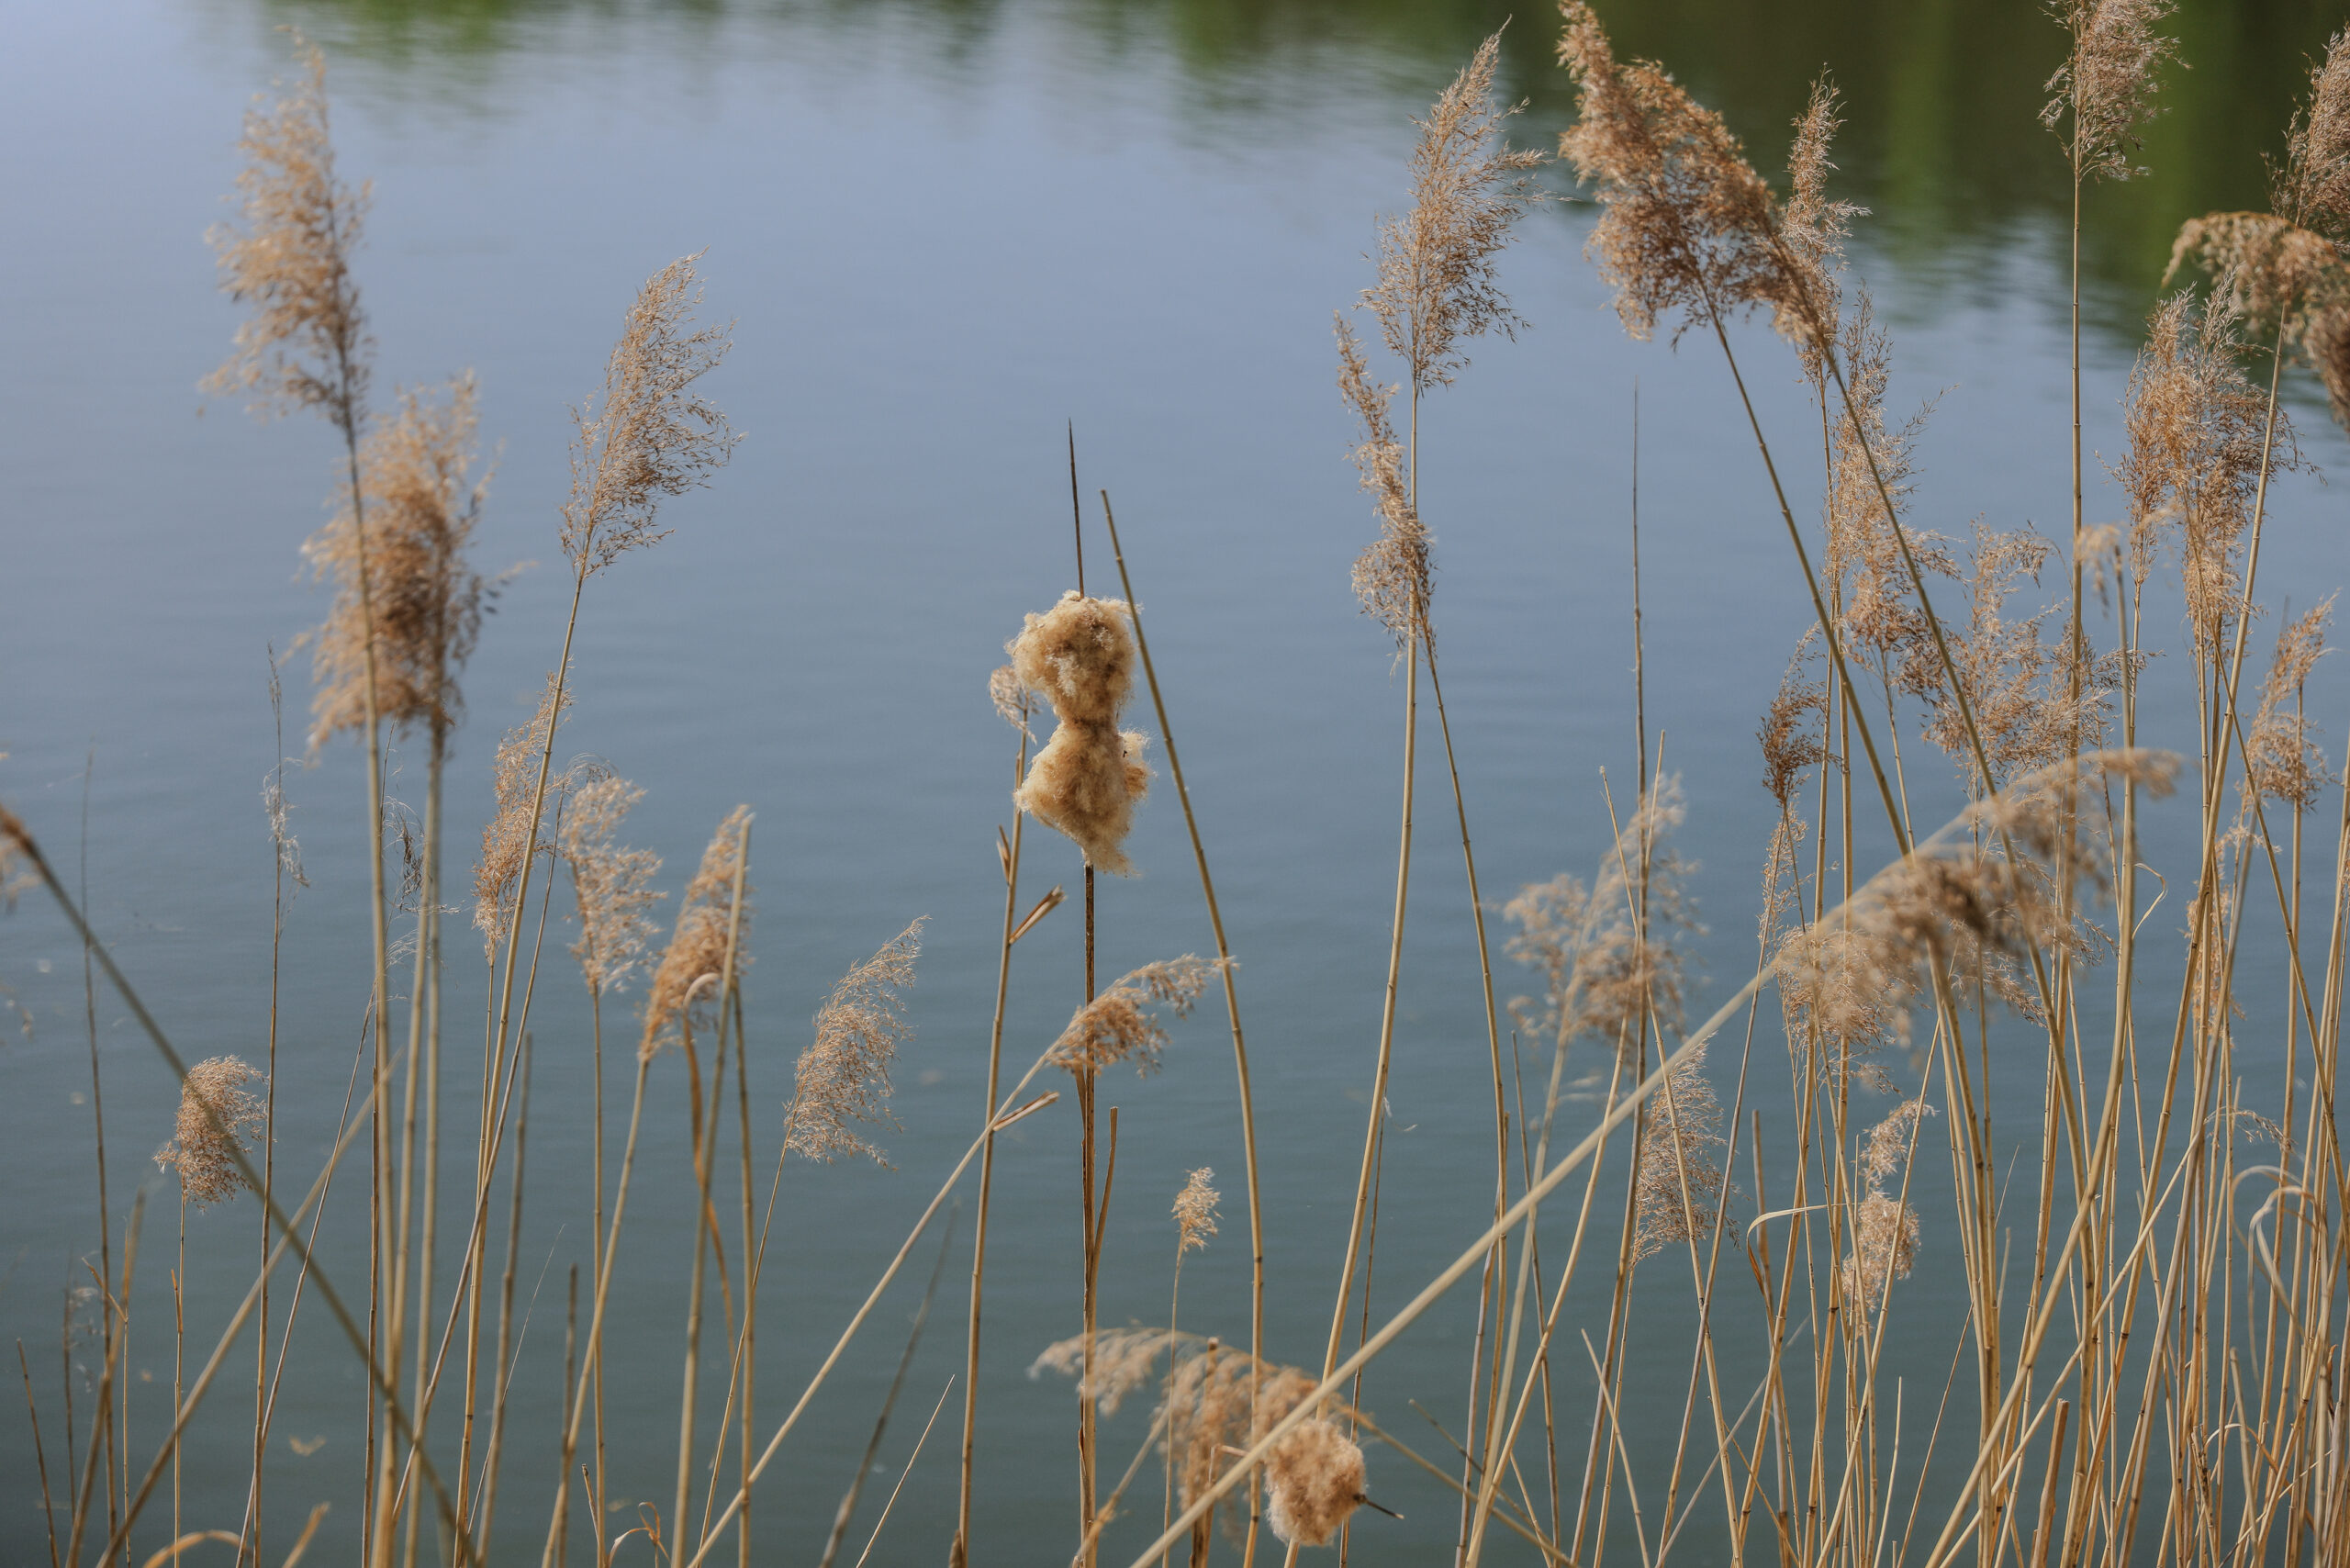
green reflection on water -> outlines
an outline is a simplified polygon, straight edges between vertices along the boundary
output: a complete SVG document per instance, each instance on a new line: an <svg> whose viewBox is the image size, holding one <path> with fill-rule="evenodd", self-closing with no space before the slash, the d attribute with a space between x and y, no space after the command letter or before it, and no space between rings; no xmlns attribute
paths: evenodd
<svg viewBox="0 0 2350 1568"><path fill-rule="evenodd" d="M1246 140L1326 90L1334 60L1349 89L1392 94L1398 115L1416 109L1487 33L1506 22L1506 90L1530 102L1525 132L1542 137L1572 116L1572 91L1550 56L1555 26L1550 9L1496 0L687 0L650 6L616 0L262 0L267 20L297 22L338 52L365 59L440 95L491 105L496 71L559 38L565 50L642 47L650 29L688 50L729 34L883 36L949 76L986 70L991 43L1012 27L1040 28L1107 73L1171 62L1181 77L1183 111L1210 137ZM1847 98L1847 123L1838 155L1847 196L1874 210L1865 240L1926 297L1986 287L2019 244L2060 245L2071 193L2059 145L2037 118L2065 38L2030 0L1606 0L1601 6L1622 52L1661 59L1748 140L1758 165L1774 172L1814 74L1830 70ZM2145 177L2090 189L2084 257L2091 321L2134 336L2181 219L2204 210L2263 204L2266 154L2278 146L2311 58L2346 14L2338 0L2185 0L2169 23L2185 62L2165 71L2160 116L2146 131Z"/></svg>

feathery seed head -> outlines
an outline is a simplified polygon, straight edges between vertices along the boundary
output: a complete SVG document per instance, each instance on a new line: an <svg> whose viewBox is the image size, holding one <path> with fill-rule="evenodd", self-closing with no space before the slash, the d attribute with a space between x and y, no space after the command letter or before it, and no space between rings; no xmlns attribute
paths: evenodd
<svg viewBox="0 0 2350 1568"><path fill-rule="evenodd" d="M529 856L547 847L537 835L545 803L538 800L540 776L554 723L575 699L561 671L549 673L532 720L506 734L498 748L493 768L495 812L484 829L481 853L476 868L476 925L484 934L486 957L494 959L498 945L508 937L514 914L513 900ZM549 778L547 794L554 799L564 780Z"/></svg>
<svg viewBox="0 0 2350 1568"><path fill-rule="evenodd" d="M2282 630L2256 711L2244 734L2250 786L2258 795L2285 801L2303 811L2315 804L2321 791L2333 780L2322 748L2315 743L2315 730L2300 698L2308 678L2325 651L2324 635L2335 599L2331 596Z"/></svg>
<svg viewBox="0 0 2350 1568"><path fill-rule="evenodd" d="M1187 1016L1212 977L1222 971L1226 960L1209 961L1188 955L1146 965L1127 974L1078 1011L1050 1050L1053 1062L1072 1072L1095 1072L1131 1060L1144 1076L1156 1070L1169 1036L1154 1006L1179 1019Z"/></svg>
<svg viewBox="0 0 2350 1568"><path fill-rule="evenodd" d="M685 892L671 939L652 977L644 1007L639 1058L647 1061L693 1021L688 1013L698 1008L713 1016L723 1002L717 982L726 974L730 959L736 976L750 963L748 954L731 947L737 927L746 936L752 913L750 883L744 879L739 920L735 899L738 878L746 879L745 852L752 814L747 806L737 806L720 824Z"/></svg>
<svg viewBox="0 0 2350 1568"><path fill-rule="evenodd" d="M989 680L989 692L991 703L1000 717L1025 735L1030 734L1030 721L1033 715L1033 699L1028 689L1022 682L1013 665L1004 665L991 671Z"/></svg>
<svg viewBox="0 0 2350 1568"><path fill-rule="evenodd" d="M249 1152L252 1139L263 1131L265 1110L262 1099L243 1086L264 1076L235 1056L222 1056L197 1062L187 1070L176 1118L175 1134L153 1157L159 1168L177 1170L185 1198L203 1207L232 1198L246 1185L236 1165L237 1155Z"/></svg>
<svg viewBox="0 0 2350 1568"><path fill-rule="evenodd" d="M1829 755L1820 732L1826 718L1826 685L1802 679L1802 666L1817 629L1807 631L1757 733L1765 765L1763 783L1785 814L1792 810L1792 797L1806 771L1827 761Z"/></svg>
<svg viewBox="0 0 2350 1568"><path fill-rule="evenodd" d="M1433 631L1428 617L1433 576L1432 540L1413 502L1404 448L1395 435L1390 411L1396 388L1373 385L1360 344L1342 313L1333 313L1340 359L1339 387L1361 425L1362 439L1353 453L1363 488L1371 493L1382 524L1380 534L1354 563L1351 580L1363 611L1377 620L1394 636L1399 658L1417 635L1432 647Z"/></svg>
<svg viewBox="0 0 2350 1568"><path fill-rule="evenodd" d="M1171 1210L1179 1226L1179 1264L1182 1254L1195 1248L1203 1249L1208 1237L1217 1234L1217 1205L1220 1193L1208 1183L1214 1170L1204 1167L1191 1171L1185 1184L1175 1198Z"/></svg>
<svg viewBox="0 0 2350 1568"><path fill-rule="evenodd" d="M609 359L601 394L574 412L571 495L565 504L560 540L566 556L582 576L603 569L629 550L657 543L668 531L655 529L659 500L699 487L727 461L739 437L718 409L691 390L693 383L723 360L732 325L692 327L702 297L695 267L700 252L672 262L641 286Z"/></svg>
<svg viewBox="0 0 2350 1568"><path fill-rule="evenodd" d="M1719 1222L1729 1185L1719 1159L1728 1144L1719 1132L1724 1114L1709 1081L1703 1075L1705 1050L1703 1046L1665 1075L1664 1081L1648 1101L1634 1176L1637 1216L1634 1258L1645 1258L1673 1243L1703 1243Z"/></svg>
<svg viewBox="0 0 2350 1568"><path fill-rule="evenodd" d="M488 480L472 480L477 423L475 382L469 374L452 380L444 401L429 401L417 388L401 391L397 417L367 433L359 456L364 505L366 599L372 610L377 714L397 730L421 725L444 735L463 711L456 674L474 651L488 586L465 560ZM360 588L358 514L346 487L341 510L303 549L314 575L336 587L334 608L316 634L313 746L365 724L367 649Z"/></svg>
<svg viewBox="0 0 2350 1568"><path fill-rule="evenodd" d="M317 409L347 434L355 436L363 421L371 347L348 258L358 244L369 192L364 185L354 190L335 179L322 53L297 32L292 35L301 76L278 104L249 109L239 146L248 162L236 179L244 209L242 229L221 225L211 230L224 291L252 312L237 330L232 356L202 384L208 391L250 393L256 413Z"/></svg>
<svg viewBox="0 0 2350 1568"><path fill-rule="evenodd" d="M2333 34L2323 59L2311 68L2309 102L2291 128L2277 209L2336 240L2350 237L2350 28Z"/></svg>
<svg viewBox="0 0 2350 1568"><path fill-rule="evenodd" d="M1852 1218L1853 1249L1841 1265L1842 1289L1846 1297L1872 1310L1884 1299L1891 1280L1908 1278L1914 1265L1920 1236L1919 1215L1914 1206L1884 1192L1871 1190L1856 1206Z"/></svg>
<svg viewBox="0 0 2350 1568"><path fill-rule="evenodd" d="M1311 1547L1326 1545L1364 1498L1365 1467L1362 1450L1332 1420L1317 1417L1292 1428L1269 1454L1264 1465L1269 1487L1266 1519L1278 1539L1288 1544Z"/></svg>
<svg viewBox="0 0 2350 1568"><path fill-rule="evenodd" d="M1799 274L1819 319L1819 336L1832 342L1839 329L1844 241L1850 236L1852 218L1866 215L1867 208L1830 197L1827 188L1828 177L1836 168L1829 156L1835 133L1841 128L1838 91L1825 73L1814 81L1806 111L1795 123L1796 133L1788 159L1790 193L1781 218L1781 230L1789 261ZM1796 341L1805 373L1824 398L1828 368L1817 337L1807 331Z"/></svg>
<svg viewBox="0 0 2350 1568"><path fill-rule="evenodd" d="M923 919L918 917L874 955L849 969L815 1016L815 1038L799 1058L786 1147L805 1157L828 1162L845 1154L862 1154L886 1166L883 1152L850 1128L851 1122L896 1130L899 1125L886 1104L891 1091L890 1069L900 1047L912 1033L904 1015L902 991L913 984Z"/></svg>
<svg viewBox="0 0 2350 1568"><path fill-rule="evenodd" d="M1511 338L1521 322L1497 284L1494 260L1519 216L1545 196L1528 173L1547 160L1537 151L1510 149L1498 140L1502 123L1525 106L1497 107L1492 98L1501 35L1498 31L1483 40L1471 62L1416 124L1421 132L1411 161L1415 204L1405 215L1379 223L1378 280L1361 297L1379 320L1389 347L1407 366L1416 390L1449 383L1465 362L1459 341L1494 330Z"/></svg>
<svg viewBox="0 0 2350 1568"><path fill-rule="evenodd" d="M1151 773L1143 757L1147 740L1139 731L1119 731L1116 721L1131 692L1135 651L1126 625L1132 612L1123 601L1082 597L1071 590L1044 615L1028 614L1022 633L1006 646L1018 685L1046 696L1059 722L1013 796L1019 808L1076 842L1091 866L1123 876L1135 871L1120 846L1131 829L1134 808L1146 794Z"/></svg>
<svg viewBox="0 0 2350 1568"><path fill-rule="evenodd" d="M579 785L571 791L559 833L559 851L572 870L582 931L571 949L592 992L620 991L643 960L655 928L650 909L666 894L650 886L662 867L659 857L649 850L622 848L616 836L627 814L645 793L618 776L608 775Z"/></svg>
<svg viewBox="0 0 2350 1568"><path fill-rule="evenodd" d="M2137 129L2156 112L2153 100L2159 87L2155 73L2165 61L2177 58L2177 41L2156 31L2156 25L2175 9L2172 0L2052 0L2051 14L2072 34L2073 45L2065 62L2044 85L2053 95L2042 112L2042 122L2053 130L2070 116L2069 151L2078 176L2124 180L2146 172L2129 162L2143 146Z"/></svg>
<svg viewBox="0 0 2350 1568"><path fill-rule="evenodd" d="M1778 234L1774 198L1718 114L1698 105L1662 68L1650 62L1619 62L1598 18L1583 0L1562 0L1559 61L1576 79L1582 110L1577 123L1561 135L1561 153L1595 190L1603 213L1584 249L1616 291L1618 318L1634 338L1648 338L1662 315L1683 313L1674 335L1701 321L1726 320L1745 308L1768 307L1780 334L1797 343L1820 336L1818 303L1806 293L1807 277Z"/></svg>

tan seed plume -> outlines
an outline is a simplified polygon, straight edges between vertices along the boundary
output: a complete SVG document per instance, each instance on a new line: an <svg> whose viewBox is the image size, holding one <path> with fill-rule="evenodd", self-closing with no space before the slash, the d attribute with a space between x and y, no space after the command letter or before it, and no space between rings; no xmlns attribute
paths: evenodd
<svg viewBox="0 0 2350 1568"><path fill-rule="evenodd" d="M1635 1168L1635 1203L1638 1220L1633 1256L1645 1259L1670 1245L1706 1242L1719 1222L1729 1185L1719 1159L1728 1141L1719 1134L1724 1114L1710 1082L1703 1074L1705 1050L1701 1047L1666 1074L1662 1086L1650 1101Z"/></svg>
<svg viewBox="0 0 2350 1568"><path fill-rule="evenodd" d="M1220 1194L1209 1182L1214 1170L1204 1167L1191 1171L1185 1184L1175 1198L1171 1211L1179 1227L1179 1257L1193 1249L1203 1249L1209 1237L1217 1234L1217 1205Z"/></svg>
<svg viewBox="0 0 2350 1568"><path fill-rule="evenodd" d="M1179 1019L1187 1015L1223 962L1185 956L1145 965L1128 973L1077 1012L1050 1051L1053 1062L1071 1071L1098 1071L1129 1061L1144 1075L1155 1070L1169 1038L1158 1009Z"/></svg>
<svg viewBox="0 0 2350 1568"><path fill-rule="evenodd" d="M575 698L561 672L549 672L532 718L506 734L497 752L493 771L494 813L484 828L481 852L476 867L476 925L484 935L486 958L493 958L509 933L514 913L513 901L523 867L531 855L549 846L535 838L532 812L540 767L551 725L557 718L557 692L562 711L568 711ZM550 795L561 784L550 779Z"/></svg>
<svg viewBox="0 0 2350 1568"><path fill-rule="evenodd" d="M1360 343L1341 312L1334 316L1340 362L1338 386L1360 424L1362 438L1354 452L1362 487L1373 496L1382 531L1353 566L1352 583L1364 612L1378 620L1394 637L1399 656L1417 636L1432 644L1433 633L1428 615L1434 571L1430 535L1416 510L1404 468L1406 454L1393 427L1392 406L1396 388L1373 385Z"/></svg>
<svg viewBox="0 0 2350 1568"><path fill-rule="evenodd" d="M364 184L355 191L335 179L322 52L295 34L299 77L277 104L249 109L239 147L248 162L236 179L243 205L242 226L218 225L210 231L225 291L252 312L238 329L233 354L204 384L207 390L249 394L257 413L317 409L354 438L363 421L371 343L348 261L359 242L369 193Z"/></svg>
<svg viewBox="0 0 2350 1568"><path fill-rule="evenodd" d="M188 1069L176 1117L175 1137L158 1150L153 1159L159 1168L176 1170L186 1200L204 1207L233 1198L245 1187L235 1157L249 1150L266 1125L263 1099L243 1086L264 1076L236 1056L223 1056L202 1060Z"/></svg>
<svg viewBox="0 0 2350 1568"><path fill-rule="evenodd" d="M1834 137L1842 125L1838 90L1825 73L1813 82L1805 114L1797 118L1789 161L1790 193L1782 216L1781 227L1787 254L1800 273L1819 318L1821 336L1832 342L1839 331L1844 243L1850 234L1852 219L1866 214L1866 208L1830 197L1827 182L1836 167L1830 155ZM1815 395L1825 398L1828 380L1825 361L1813 336L1807 332L1796 344Z"/></svg>
<svg viewBox="0 0 2350 1568"><path fill-rule="evenodd" d="M1361 1449L1332 1420L1318 1417L1300 1423L1268 1455L1264 1465L1269 1487L1266 1520L1278 1539L1287 1544L1315 1548L1327 1544L1360 1505L1364 1497L1365 1464Z"/></svg>
<svg viewBox="0 0 2350 1568"><path fill-rule="evenodd" d="M1410 163L1414 202L1408 213L1379 222L1378 281L1361 297L1379 320L1390 350L1406 365L1416 390L1449 384L1465 363L1460 341L1496 330L1511 338L1521 323L1497 283L1495 258L1519 217L1546 196L1529 174L1546 161L1540 151L1509 149L1500 139L1504 121L1526 106L1498 107L1493 97L1501 33L1485 38L1473 58L1416 125L1420 132Z"/></svg>
<svg viewBox="0 0 2350 1568"><path fill-rule="evenodd" d="M2137 129L2154 114L2160 65L2177 57L2177 42L2154 29L2175 8L2170 0L2054 0L2050 11L2073 37L2067 58L2044 85L2053 95L2042 112L2042 122L2053 129L2066 125L2068 151L2081 176L2121 181L2147 172L2130 162L2143 145Z"/></svg>
<svg viewBox="0 0 2350 1568"><path fill-rule="evenodd" d="M2325 632L2335 599L2331 596L2281 630L2257 709L2244 733L2251 786L2259 795L2307 810L2315 805L2322 790L2334 781L2313 724L2299 698L2325 649Z"/></svg>
<svg viewBox="0 0 2350 1568"><path fill-rule="evenodd" d="M914 983L923 918L917 918L875 954L846 971L815 1017L815 1039L800 1057L786 1146L804 1157L828 1162L844 1155L864 1155L886 1166L883 1151L851 1127L851 1123L894 1130L899 1125L886 1104L891 1091L890 1070L900 1047L912 1032L904 1015L902 992Z"/></svg>
<svg viewBox="0 0 2350 1568"><path fill-rule="evenodd" d="M1117 722L1131 692L1136 652L1127 626L1130 612L1122 601L1081 597L1072 589L1044 615L1029 614L1021 634L1006 646L1019 684L1046 697L1059 722L1014 795L1017 807L1076 842L1091 866L1121 876L1136 870L1121 846L1152 774L1142 759L1147 739L1138 732L1119 730Z"/></svg>
<svg viewBox="0 0 2350 1568"><path fill-rule="evenodd" d="M487 585L465 560L488 481L473 479L477 422L475 382L469 374L452 380L442 399L429 399L417 388L401 391L397 416L369 432L360 450L361 482L365 498L368 599L373 608L377 712L396 729L424 727L443 734L456 724L463 704L456 676L475 648ZM347 489L339 514L303 547L314 576L334 585L335 603L315 637L312 747L365 722L366 646L359 588L359 528Z"/></svg>
<svg viewBox="0 0 2350 1568"><path fill-rule="evenodd" d="M686 890L669 944L653 975L643 1010L643 1028L638 1055L646 1061L677 1037L690 1007L713 1016L722 1003L717 986L700 983L725 974L729 958L730 929L735 925L735 883L742 868L742 838L752 816L748 806L737 806L720 824ZM751 887L745 880L740 926L745 936L749 929ZM738 976L750 961L747 953L731 954Z"/></svg>
<svg viewBox="0 0 2350 1568"><path fill-rule="evenodd" d="M702 297L695 266L699 253L673 262L642 286L609 359L602 392L574 413L571 494L564 506L560 540L566 557L582 575L603 569L627 551L657 543L667 532L655 529L658 501L703 486L710 473L723 465L739 438L718 409L691 390L694 383L722 361L729 347L729 325L694 327L694 313Z"/></svg>
<svg viewBox="0 0 2350 1568"><path fill-rule="evenodd" d="M655 930L651 908L666 895L651 886L661 867L660 857L649 850L622 848L616 838L628 812L643 798L644 791L619 777L607 775L572 789L560 827L558 848L574 874L582 930L571 948L591 990L599 993L620 991L643 963Z"/></svg>

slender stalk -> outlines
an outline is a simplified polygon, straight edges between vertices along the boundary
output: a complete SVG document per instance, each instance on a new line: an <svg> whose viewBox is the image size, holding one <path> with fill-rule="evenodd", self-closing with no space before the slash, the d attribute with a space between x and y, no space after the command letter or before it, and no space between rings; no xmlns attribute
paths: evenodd
<svg viewBox="0 0 2350 1568"><path fill-rule="evenodd" d="M1197 822L1117 532L1106 489L1102 494L1106 527L1113 547L1169 765L1183 812L1215 942L1232 1036L1238 1092L1250 1227L1251 1276L1250 1407L1253 1415L1257 1401L1257 1382L1263 1360L1264 1281L1265 1256L1256 1128L1248 1061L1237 996L1236 971ZM1259 1518L1258 1478L1250 1478L1248 1540L1253 1545Z"/></svg>

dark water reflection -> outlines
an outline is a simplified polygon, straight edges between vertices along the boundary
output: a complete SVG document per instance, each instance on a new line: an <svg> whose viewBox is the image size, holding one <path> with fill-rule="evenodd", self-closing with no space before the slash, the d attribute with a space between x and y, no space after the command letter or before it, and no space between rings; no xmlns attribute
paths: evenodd
<svg viewBox="0 0 2350 1568"><path fill-rule="evenodd" d="M271 0L267 16L305 25L344 53L382 64L394 92L422 92L464 113L496 113L501 78L558 39L579 50L621 51L658 33L667 48L814 47L850 62L883 43L917 58L949 91L1002 66L994 46L1017 23L1038 28L1081 70L1108 75L1172 68L1187 136L1262 149L1318 112L1332 94L1375 90L1407 113L1490 32L1505 26L1505 90L1529 104L1528 127L1555 127L1572 117L1572 88L1553 59L1554 20L1549 9L1505 4L1330 0L822 0L802 4L576 5L554 0L320 4ZM2064 47L2062 29L2024 0L1924 0L1891 6L1854 0L1727 6L1696 0L1600 6L1621 52L1660 59L1746 139L1760 167L1774 171L1812 77L1826 70L1844 93L1848 123L1837 153L1847 196L1873 208L1872 242L1928 297L2006 286L2000 258L2020 239L2069 221L2071 185L2054 139L2035 121ZM2141 177L2091 189L2084 261L2093 322L2132 340L2180 220L2207 209L2260 206L2283 121L2341 11L2322 0L2188 0L2167 23L2185 59L2163 73L2160 116L2145 132Z"/></svg>

